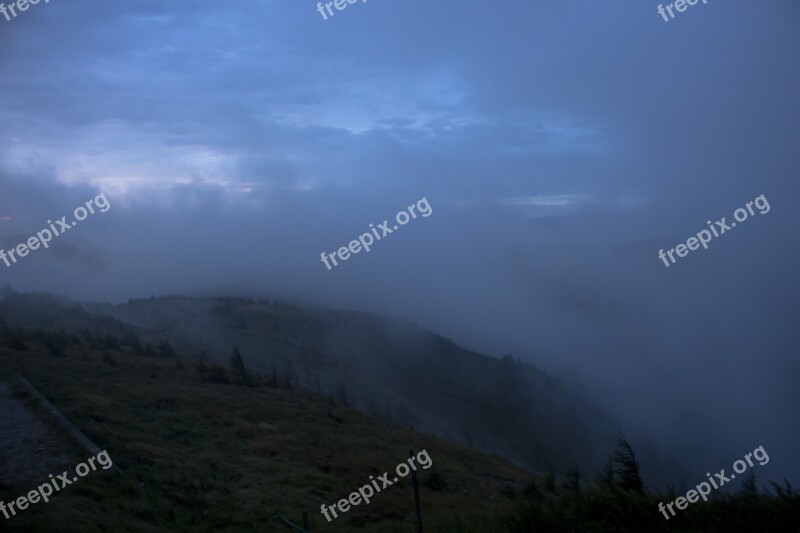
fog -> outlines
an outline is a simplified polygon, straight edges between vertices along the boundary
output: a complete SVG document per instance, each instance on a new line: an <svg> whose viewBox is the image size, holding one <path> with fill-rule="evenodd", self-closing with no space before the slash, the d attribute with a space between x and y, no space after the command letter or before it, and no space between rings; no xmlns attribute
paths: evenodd
<svg viewBox="0 0 800 533"><path fill-rule="evenodd" d="M246 7L216 2L41 3L9 22L0 19L0 246L9 250L102 192L112 204L9 267L0 264L0 281L23 291L52 291L83 300L119 301L168 293L268 295L323 308L365 310L410 319L471 349L498 356L509 353L559 376L615 416L633 444L653 444L691 469L700 480L762 444L771 458L760 477L800 481L800 459L793 453L798 437L799 314L797 185L800 76L797 63L799 6L792 1L701 3L665 24L650 2L480 3L371 0L323 20L312 2L252 1ZM424 197L433 210L328 271L320 259ZM657 256L681 243L762 194L770 206L668 267Z"/></svg>

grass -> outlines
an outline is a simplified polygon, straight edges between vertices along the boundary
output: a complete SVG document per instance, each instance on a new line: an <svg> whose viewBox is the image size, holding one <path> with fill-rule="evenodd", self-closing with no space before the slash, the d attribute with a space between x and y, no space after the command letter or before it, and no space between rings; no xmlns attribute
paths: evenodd
<svg viewBox="0 0 800 533"><path fill-rule="evenodd" d="M127 346L114 350L96 350L86 341L77 339L61 342L59 358L33 334L17 331L28 350L0 348L0 364L11 373L21 373L96 444L106 450L125 475L98 470L60 493L48 504L39 503L0 526L3 530L68 531L292 531L278 520L283 515L301 525L303 511L308 511L312 531L410 531L414 529L414 504L410 478L404 479L328 524L320 512L320 505L334 503L407 458L409 448L427 450L434 463L430 470L419 470L420 491L426 530L435 531L453 530L454 519L484 521L512 511L515 503L506 496L531 481L532 475L510 464L412 431L394 427L376 418L333 403L330 399L305 391L279 387L206 383L194 360L138 356ZM0 493L7 502L23 493ZM32 480L33 487L47 480Z"/></svg>

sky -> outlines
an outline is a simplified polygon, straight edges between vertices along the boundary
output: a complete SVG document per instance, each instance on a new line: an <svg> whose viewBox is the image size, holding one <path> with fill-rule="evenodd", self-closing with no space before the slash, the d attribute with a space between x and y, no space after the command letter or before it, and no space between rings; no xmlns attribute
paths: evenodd
<svg viewBox="0 0 800 533"><path fill-rule="evenodd" d="M0 24L0 247L10 249L103 192L111 205L9 267L0 262L0 281L21 290L54 291L81 299L117 301L170 293L235 293L277 296L325 308L366 310L410 319L463 345L496 356L509 353L559 376L614 414L633 442L649 442L691 465L701 479L762 444L770 455L768 477L800 480L800 459L793 452L799 436L798 230L800 95L800 4L792 0L708 0L664 22L655 2L572 0L568 2L438 2L372 0L354 3L324 20L311 0L66 2L50 0ZM424 197L433 214L420 217L329 271L320 260ZM666 268L658 251L670 249L763 194L770 206Z"/></svg>

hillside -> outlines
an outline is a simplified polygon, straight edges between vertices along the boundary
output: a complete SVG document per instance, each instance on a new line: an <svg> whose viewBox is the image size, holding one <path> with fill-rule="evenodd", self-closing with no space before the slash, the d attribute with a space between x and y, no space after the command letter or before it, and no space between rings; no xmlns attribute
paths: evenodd
<svg viewBox="0 0 800 533"><path fill-rule="evenodd" d="M378 494L369 506L358 506L328 525L320 513L320 505L334 503L384 471L390 471L407 457L409 448L427 451L434 466L419 472L422 506L426 523L432 530L511 508L505 495L524 486L534 477L512 465L385 422L310 392L292 389L287 382L236 384L232 373L184 358L137 355L137 348L112 337L27 332L4 327L0 333L0 361L4 378L13 384L12 375L23 374L95 443L105 450L124 475L102 470L90 475L46 504L35 505L2 525L3 530L116 531L290 531L278 519L281 515L301 524L303 510L309 513L312 531L408 531L413 528L414 506L410 482L406 479ZM7 502L46 481L46 477L0 487L0 499Z"/></svg>
<svg viewBox="0 0 800 533"><path fill-rule="evenodd" d="M581 420L558 421L556 414L570 416L576 407L556 381L510 358L495 360L463 349L410 323L361 314L309 311L274 303L224 299L196 300L178 297L132 302L124 306L80 305L48 294L20 295L6 290L0 297L0 502L10 502L87 458L87 452L51 420L17 376L24 376L122 470L97 470L56 495L46 504L39 503L2 522L2 531L238 531L291 531L308 519L307 531L415 531L415 505L410 478L399 480L329 523L321 512L405 461L411 449L417 453L421 507L426 531L473 533L552 531L798 531L800 493L787 482L758 483L752 475L735 494L719 490L667 522L657 510L681 494L673 487L655 493L647 478L640 479L631 448L624 440L600 450L606 459L601 469L547 467L547 475L536 475L508 461L459 446L421 430L405 428L359 410L360 383L370 383L377 398L399 398L430 410L427 420L442 423L450 412L456 423L471 420L480 425L472 434L498 430L496 442L508 445L563 441L564 457L587 445L563 432L547 441L538 436ZM225 335L224 342L251 339L229 353L198 350ZM336 377L348 377L347 388L334 386L332 395L319 392L336 384ZM189 329L176 315L204 322L201 328ZM202 340L188 338L191 330L202 334ZM405 423L417 414L408 408ZM396 417L389 408L382 417ZM264 352L249 351L259 344Z"/></svg>
<svg viewBox="0 0 800 533"><path fill-rule="evenodd" d="M252 372L281 378L293 386L325 395L396 425L414 429L509 460L530 469L543 470L552 465L561 471L576 465L588 470L599 467L614 442L614 431L602 413L570 392L556 379L509 356L498 359L464 349L449 340L407 321L364 313L311 310L274 302L242 299L170 297L133 300L123 305L73 303L47 295L8 295L0 304L0 316L14 326L60 329L70 332L91 331L101 335L135 336L140 344L156 347L168 341L171 349L206 361L226 364L233 346L238 346L245 364Z"/></svg>

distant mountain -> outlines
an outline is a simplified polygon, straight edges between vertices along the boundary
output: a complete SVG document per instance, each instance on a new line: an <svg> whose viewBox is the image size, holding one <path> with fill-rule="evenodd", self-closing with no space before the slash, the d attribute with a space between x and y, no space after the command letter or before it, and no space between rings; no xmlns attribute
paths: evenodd
<svg viewBox="0 0 800 533"><path fill-rule="evenodd" d="M460 348L455 343L408 321L364 313L310 310L280 303L236 298L191 298L179 296L134 300L122 305L75 303L52 295L9 295L0 304L0 317L11 325L77 332L85 329L100 335L136 335L144 345L158 346L168 341L170 349L211 362L227 363L233 346L238 346L247 369L267 377L279 377L294 386L317 392L396 424L430 434L540 470L552 465L561 471L575 464L588 471L598 468L615 442L613 427L596 408L570 393L558 380L509 356L498 359Z"/></svg>

